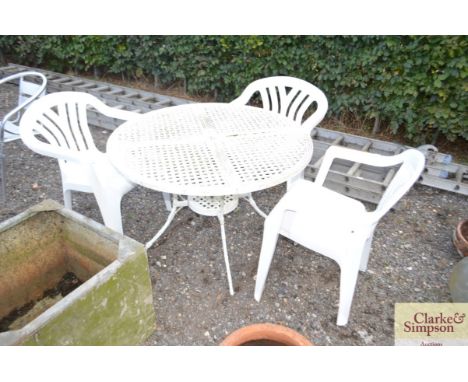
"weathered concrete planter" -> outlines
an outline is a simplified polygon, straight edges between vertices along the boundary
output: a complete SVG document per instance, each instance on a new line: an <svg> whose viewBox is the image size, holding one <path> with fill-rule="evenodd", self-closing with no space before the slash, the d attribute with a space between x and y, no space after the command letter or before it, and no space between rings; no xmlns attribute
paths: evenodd
<svg viewBox="0 0 468 382"><path fill-rule="evenodd" d="M47 345L128 345L142 343L155 329L155 315L152 302L152 289L149 274L146 252L143 245L127 237L121 235L77 213L65 209L54 201L45 201L0 224L0 319L14 309L41 298L44 292L54 286L66 272L72 272L84 283L51 306L20 328L0 333L0 344Z"/></svg>

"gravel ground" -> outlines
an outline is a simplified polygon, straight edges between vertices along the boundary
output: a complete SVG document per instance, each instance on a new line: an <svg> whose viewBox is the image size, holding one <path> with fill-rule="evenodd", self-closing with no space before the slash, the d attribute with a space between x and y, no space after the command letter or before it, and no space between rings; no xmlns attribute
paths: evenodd
<svg viewBox="0 0 468 382"><path fill-rule="evenodd" d="M453 265L460 259L451 242L451 235L457 222L467 217L468 197L417 185L400 201L395 210L385 216L376 229L368 272L359 275L349 323L346 327L336 327L339 286L339 268L333 261L312 252L284 238L280 238L261 303L257 303L253 298L256 270L261 244L263 220L244 202L226 218L226 232L232 273L236 294L229 297L218 222L216 218L199 216L186 208L181 211L163 237L148 253L157 321L157 329L145 345L217 345L228 333L245 325L258 322L270 322L283 324L297 330L318 345L393 345L394 302L450 302L448 279ZM62 202L61 183L57 161L31 152L19 140L5 145L7 160L7 203L0 206L0 222L47 198ZM122 205L124 231L129 236L141 242L147 242L164 222L167 215L161 194L141 187L137 187L124 197ZM74 209L82 214L102 222L95 198L90 194L74 193ZM286 191L282 185L254 195L260 208L269 211ZM103 148L109 135L108 131L96 129L92 132L99 148ZM8 105L15 100L11 92L14 88L2 87L0 105Z"/></svg>

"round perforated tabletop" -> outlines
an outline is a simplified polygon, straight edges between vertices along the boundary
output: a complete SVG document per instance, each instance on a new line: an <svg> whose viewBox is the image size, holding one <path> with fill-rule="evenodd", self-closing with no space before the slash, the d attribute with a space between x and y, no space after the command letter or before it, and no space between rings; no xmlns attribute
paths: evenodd
<svg viewBox="0 0 468 382"><path fill-rule="evenodd" d="M218 103L197 103L170 107L150 112L124 123L111 134L107 144L107 153L112 163L126 178L135 183L155 190L179 195L218 196L243 194L268 188L286 181L301 172L312 159L313 145L309 132L298 124L278 114L255 107Z"/></svg>

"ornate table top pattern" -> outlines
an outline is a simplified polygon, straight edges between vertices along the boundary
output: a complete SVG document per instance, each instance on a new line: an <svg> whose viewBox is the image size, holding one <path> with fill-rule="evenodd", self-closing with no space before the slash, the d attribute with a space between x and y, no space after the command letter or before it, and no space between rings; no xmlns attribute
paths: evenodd
<svg viewBox="0 0 468 382"><path fill-rule="evenodd" d="M312 140L308 132L299 125L279 115L256 107L214 103L200 103L170 107L147 113L136 119L123 124L113 132L107 144L107 152L112 162L122 174L135 183L159 191L183 195L214 196L249 193L277 185L296 175L306 167L312 156Z"/></svg>

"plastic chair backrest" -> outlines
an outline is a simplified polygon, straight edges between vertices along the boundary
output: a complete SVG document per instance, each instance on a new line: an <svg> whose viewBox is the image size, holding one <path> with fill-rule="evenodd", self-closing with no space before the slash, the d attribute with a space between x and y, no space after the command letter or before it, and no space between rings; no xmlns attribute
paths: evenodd
<svg viewBox="0 0 468 382"><path fill-rule="evenodd" d="M415 149L409 149L397 155L389 156L360 151L339 146L331 146L327 150L314 183L320 186L324 184L328 172L334 159L338 158L375 167L392 167L401 165L388 186L378 204L377 209L369 213L368 217L370 224L376 224L382 216L386 214L411 187L419 177L425 166L425 156L419 151Z"/></svg>
<svg viewBox="0 0 468 382"><path fill-rule="evenodd" d="M20 132L23 142L34 151L47 156L52 156L58 159L73 160L78 160L87 152L97 152L88 124L87 117L87 107L91 106L98 110L108 107L95 97L87 93L73 92L59 92L47 95L36 101L23 115L20 125ZM41 135L43 139L39 139Z"/></svg>
<svg viewBox="0 0 468 382"><path fill-rule="evenodd" d="M247 104L256 93L260 93L263 108L277 113L295 121L305 127L311 130L321 122L327 112L328 106L328 102L326 96L320 89L306 81L297 78L285 76L276 76L257 80L249 84L238 98L231 102ZM314 102L318 105L316 109L304 122L303 120L304 114Z"/></svg>
<svg viewBox="0 0 468 382"><path fill-rule="evenodd" d="M425 156L419 151L415 149L409 149L393 157L401 163L401 165L385 191L375 211L372 212L374 219L379 219L388 212L413 185L419 178L425 166Z"/></svg>

